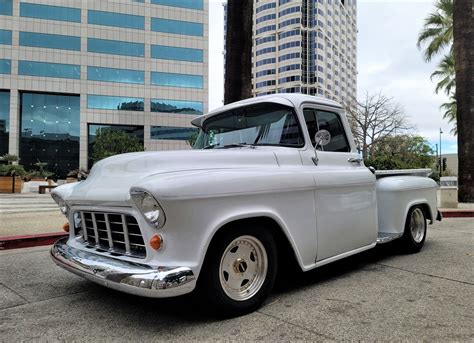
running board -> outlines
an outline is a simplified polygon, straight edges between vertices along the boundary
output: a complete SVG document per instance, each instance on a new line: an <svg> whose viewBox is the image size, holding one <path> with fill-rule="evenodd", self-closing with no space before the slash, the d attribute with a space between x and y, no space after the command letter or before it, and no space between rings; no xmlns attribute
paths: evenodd
<svg viewBox="0 0 474 343"><path fill-rule="evenodd" d="M402 233L389 233L379 232L376 242L378 244L384 244L394 240L401 237L404 234Z"/></svg>

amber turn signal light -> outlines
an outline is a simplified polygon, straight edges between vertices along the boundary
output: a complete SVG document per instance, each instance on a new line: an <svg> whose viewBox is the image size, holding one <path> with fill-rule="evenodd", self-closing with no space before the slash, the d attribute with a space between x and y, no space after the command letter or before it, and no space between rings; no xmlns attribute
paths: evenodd
<svg viewBox="0 0 474 343"><path fill-rule="evenodd" d="M62 228L65 232L69 232L70 228L70 226L68 222L66 222L62 227Z"/></svg>
<svg viewBox="0 0 474 343"><path fill-rule="evenodd" d="M159 250L162 246L163 244L163 240L161 236L162 235L155 235L150 239L149 243L151 247L155 250Z"/></svg>

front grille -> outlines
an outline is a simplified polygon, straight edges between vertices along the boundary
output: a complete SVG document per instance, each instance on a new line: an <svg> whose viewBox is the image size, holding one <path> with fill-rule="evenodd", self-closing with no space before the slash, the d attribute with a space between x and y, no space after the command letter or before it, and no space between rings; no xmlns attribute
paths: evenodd
<svg viewBox="0 0 474 343"><path fill-rule="evenodd" d="M80 228L74 228L77 230L76 234L80 235L88 246L117 255L127 255L140 258L146 258L146 250L143 238L138 224L136 220L133 216L116 213L90 212L81 211L78 212L82 223Z"/></svg>

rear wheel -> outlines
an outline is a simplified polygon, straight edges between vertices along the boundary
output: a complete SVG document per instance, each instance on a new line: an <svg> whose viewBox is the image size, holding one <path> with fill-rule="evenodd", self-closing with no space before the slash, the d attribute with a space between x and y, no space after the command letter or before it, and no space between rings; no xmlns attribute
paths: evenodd
<svg viewBox="0 0 474 343"><path fill-rule="evenodd" d="M424 244L426 236L427 225L426 218L423 208L420 206L413 206L409 211L406 220L404 233L401 239L402 247L406 252L411 253L415 253L420 251Z"/></svg>
<svg viewBox="0 0 474 343"><path fill-rule="evenodd" d="M271 291L275 280L277 267L277 251L275 242L272 235L264 228L248 228L242 229L232 228L216 237L207 254L205 263L199 279L198 292L203 295L207 304L211 304L223 316L235 316L250 312L260 307Z"/></svg>

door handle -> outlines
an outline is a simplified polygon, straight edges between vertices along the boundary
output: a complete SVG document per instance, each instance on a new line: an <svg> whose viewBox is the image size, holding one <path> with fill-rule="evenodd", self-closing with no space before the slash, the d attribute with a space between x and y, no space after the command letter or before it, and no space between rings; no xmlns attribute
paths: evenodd
<svg viewBox="0 0 474 343"><path fill-rule="evenodd" d="M359 163L359 164L364 160L360 157L353 158L355 157L351 158L348 158L348 162L351 163Z"/></svg>

